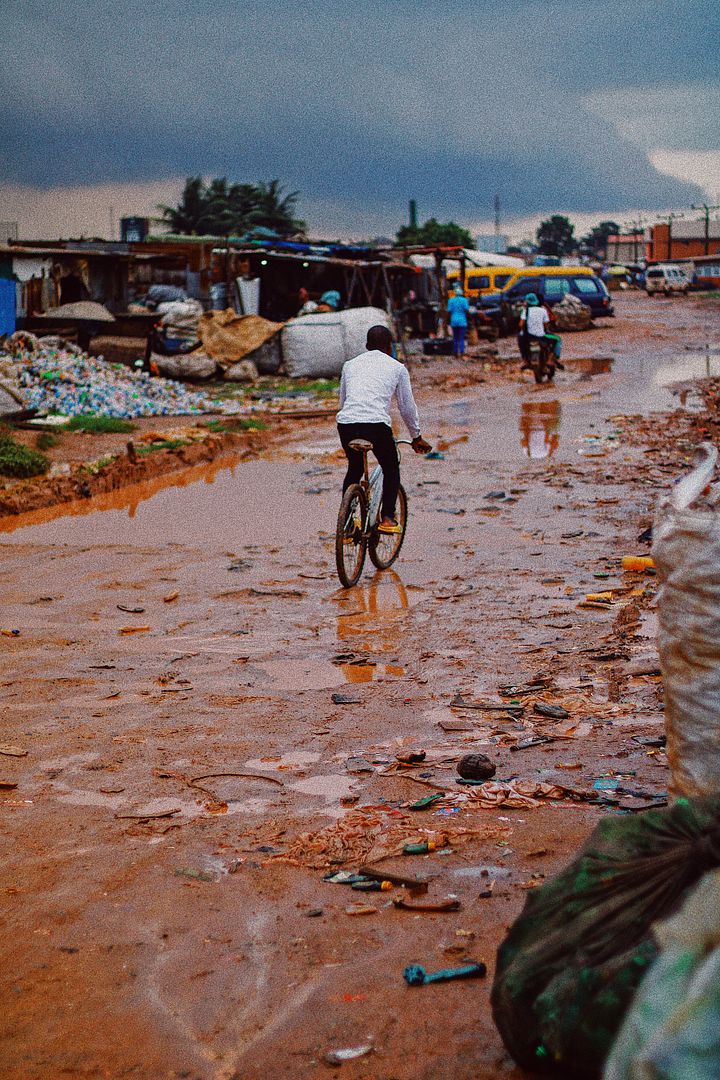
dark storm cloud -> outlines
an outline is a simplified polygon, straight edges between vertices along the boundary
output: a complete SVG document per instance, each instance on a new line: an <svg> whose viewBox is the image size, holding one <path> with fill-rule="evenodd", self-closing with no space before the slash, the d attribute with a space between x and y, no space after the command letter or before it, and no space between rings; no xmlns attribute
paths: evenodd
<svg viewBox="0 0 720 1080"><path fill-rule="evenodd" d="M246 179L275 176L312 197L401 204L412 193L439 213L473 214L500 191L507 211L531 211L556 206L579 210L640 205L662 207L696 199L698 189L655 172L644 151L652 146L683 147L683 111L661 108L674 85L710 85L715 76L710 44L718 29L717 4L690 0L681 5L645 0L635 4L527 1L513 7L487 3L445 5L377 0L330 6L311 0L301 6L280 0L272 7L254 2L197 5L168 0L158 5L69 2L63 8L29 11L26 3L5 3L4 67L0 87L6 106L0 126L0 148L9 182L49 185L155 178L197 172ZM614 113L632 109L633 87L639 87L649 139L629 122L619 127L634 140L621 137L613 123ZM715 109L707 109L693 126L692 144L719 148Z"/></svg>

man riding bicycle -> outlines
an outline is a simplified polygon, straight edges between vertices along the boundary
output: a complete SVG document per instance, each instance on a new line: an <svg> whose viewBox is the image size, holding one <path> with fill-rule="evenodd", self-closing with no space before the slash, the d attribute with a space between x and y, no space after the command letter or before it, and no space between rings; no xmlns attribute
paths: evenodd
<svg viewBox="0 0 720 1080"><path fill-rule="evenodd" d="M419 418L407 369L392 356L393 342L391 332L386 326L377 325L368 329L366 351L345 363L342 370L339 395L340 408L336 417L340 440L348 460L348 468L343 484L343 493L352 484L357 483L363 474L363 454L348 445L358 438L370 442L383 474L383 499L377 529L383 533L399 533L401 529L394 516L400 480L399 461L389 413L391 401L395 397L402 418L411 436L413 450L419 454L428 452L432 448L420 435Z"/></svg>

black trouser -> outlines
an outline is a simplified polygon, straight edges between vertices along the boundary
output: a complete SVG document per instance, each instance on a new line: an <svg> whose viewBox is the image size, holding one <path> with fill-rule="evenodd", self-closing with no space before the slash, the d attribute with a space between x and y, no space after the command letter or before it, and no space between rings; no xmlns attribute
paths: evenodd
<svg viewBox="0 0 720 1080"><path fill-rule="evenodd" d="M393 519L400 481L400 472L398 454L392 430L386 423L338 423L338 431L341 443L348 459L348 468L343 484L343 493L351 484L359 482L363 474L363 453L349 449L349 443L356 439L366 440L372 444L374 454L383 472L382 516Z"/></svg>

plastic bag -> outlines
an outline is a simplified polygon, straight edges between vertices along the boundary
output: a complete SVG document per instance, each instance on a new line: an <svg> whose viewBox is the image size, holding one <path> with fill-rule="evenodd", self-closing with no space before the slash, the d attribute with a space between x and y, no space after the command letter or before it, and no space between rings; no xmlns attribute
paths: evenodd
<svg viewBox="0 0 720 1080"><path fill-rule="evenodd" d="M700 464L661 501L656 515L652 553L661 584L658 599L658 646L664 682L668 757L671 773L670 791L672 795L702 796L720 794L720 514L715 506L720 493L720 485L714 485L704 500L699 499L711 480L719 452L707 442L699 448Z"/></svg>
<svg viewBox="0 0 720 1080"><path fill-rule="evenodd" d="M720 1075L720 873L715 871L705 876L676 916L653 929L663 951L642 982L610 1056L603 1080L716 1080Z"/></svg>
<svg viewBox="0 0 720 1080"><path fill-rule="evenodd" d="M682 800L673 807L648 811L636 816L612 816L600 822L573 862L559 876L530 893L524 909L498 951L496 971L491 999L494 1019L507 1048L519 1065L534 1071L581 1078L598 1078L636 989L659 950L650 930L653 922L672 914L705 871L720 865L720 799Z"/></svg>

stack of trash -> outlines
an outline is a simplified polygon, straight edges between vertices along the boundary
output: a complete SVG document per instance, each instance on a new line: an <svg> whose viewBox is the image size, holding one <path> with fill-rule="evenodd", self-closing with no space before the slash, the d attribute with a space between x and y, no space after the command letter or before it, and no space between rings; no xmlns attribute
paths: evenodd
<svg viewBox="0 0 720 1080"><path fill-rule="evenodd" d="M553 307L553 315L555 319L555 326L558 331L576 331L588 329L592 322L592 310L578 298L570 293L566 293L562 300Z"/></svg>
<svg viewBox="0 0 720 1080"><path fill-rule="evenodd" d="M21 398L26 409L69 416L96 414L121 418L150 416L188 415L218 410L218 405L205 393L189 391L184 385L143 372L107 363L100 358L92 357L76 346L54 338L43 339L26 332L17 332L0 347L0 379Z"/></svg>

